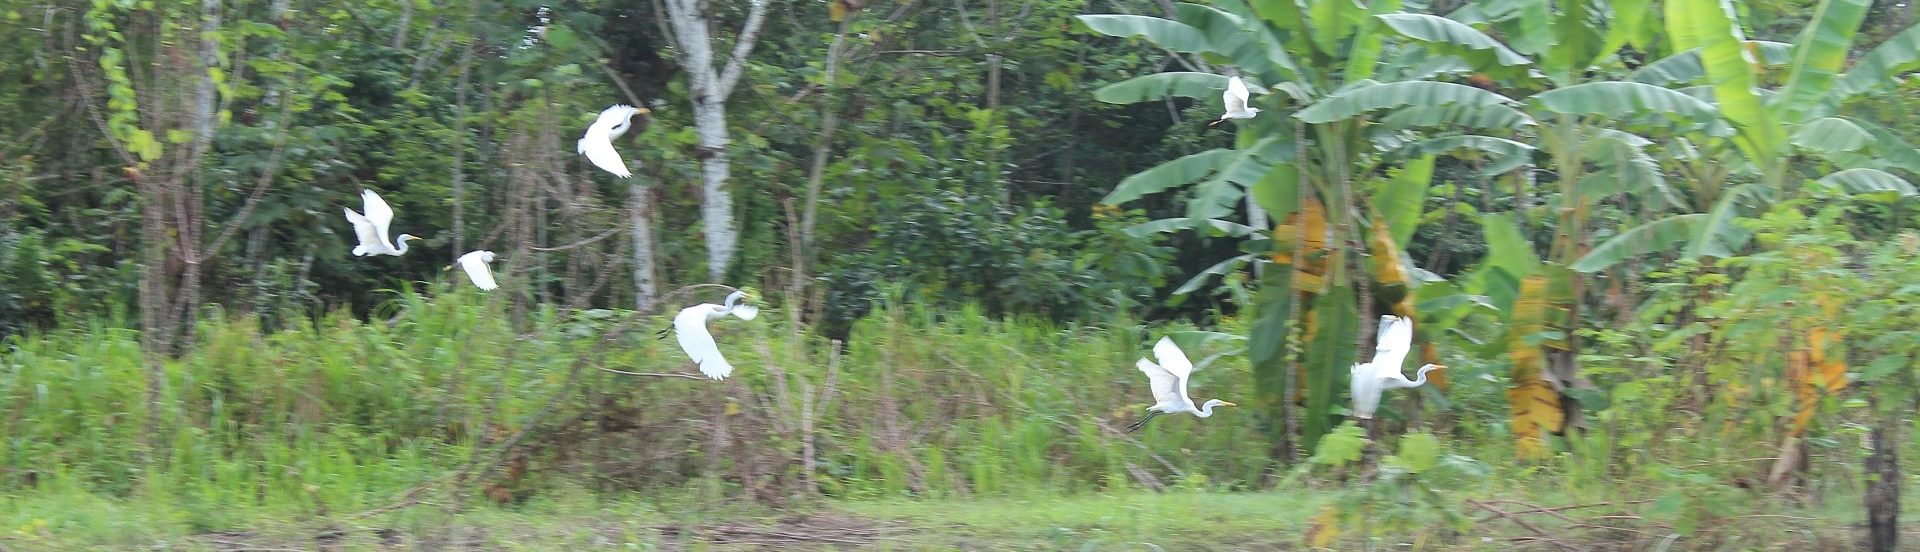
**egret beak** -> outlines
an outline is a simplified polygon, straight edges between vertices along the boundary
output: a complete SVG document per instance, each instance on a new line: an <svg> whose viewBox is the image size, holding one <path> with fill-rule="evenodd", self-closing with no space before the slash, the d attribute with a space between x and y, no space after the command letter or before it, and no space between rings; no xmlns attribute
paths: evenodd
<svg viewBox="0 0 1920 552"><path fill-rule="evenodd" d="M636 107L636 114L646 115L650 115L651 111L647 108L643 107Z"/></svg>
<svg viewBox="0 0 1920 552"><path fill-rule="evenodd" d="M1221 405L1226 406L1239 406L1236 404L1231 402L1221 401Z"/></svg>

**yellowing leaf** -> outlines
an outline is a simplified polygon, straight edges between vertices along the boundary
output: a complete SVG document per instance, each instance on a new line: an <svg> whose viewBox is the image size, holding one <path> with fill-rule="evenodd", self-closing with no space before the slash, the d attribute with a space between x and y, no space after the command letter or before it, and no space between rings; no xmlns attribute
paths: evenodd
<svg viewBox="0 0 1920 552"><path fill-rule="evenodd" d="M1526 277L1521 283L1519 296L1514 303L1507 341L1509 355L1513 363L1511 374L1512 385L1508 391L1512 432L1516 440L1516 456L1525 459L1541 459L1548 456L1545 434L1561 432L1566 416L1560 407L1559 394L1544 377L1546 362L1543 344L1529 344L1528 337L1545 332L1548 312L1548 277L1537 274Z"/></svg>
<svg viewBox="0 0 1920 552"><path fill-rule="evenodd" d="M1311 518L1311 526L1305 534L1303 539L1306 546L1316 548L1329 548L1332 543L1339 533L1338 522L1339 515L1337 509L1333 505L1322 506L1320 511Z"/></svg>

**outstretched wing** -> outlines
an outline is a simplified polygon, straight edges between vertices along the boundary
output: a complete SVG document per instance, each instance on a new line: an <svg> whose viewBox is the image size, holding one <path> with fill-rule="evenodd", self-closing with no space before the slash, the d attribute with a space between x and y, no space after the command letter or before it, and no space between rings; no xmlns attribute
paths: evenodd
<svg viewBox="0 0 1920 552"><path fill-rule="evenodd" d="M352 250L352 254L359 256L364 256L380 251L378 235L372 224L366 217L348 208L343 208L346 218L353 225L358 243Z"/></svg>
<svg viewBox="0 0 1920 552"><path fill-rule="evenodd" d="M374 230L377 242L384 247L390 247L389 227L395 213L388 204L376 193L369 189L363 189L363 209L365 218L370 222Z"/></svg>
<svg viewBox="0 0 1920 552"><path fill-rule="evenodd" d="M1250 96L1250 92L1240 77L1232 77L1229 81L1227 89L1223 96L1223 101L1227 112L1236 114L1246 111Z"/></svg>
<svg viewBox="0 0 1920 552"><path fill-rule="evenodd" d="M757 306L746 304L739 304L734 307L730 314L743 320L753 320L759 312Z"/></svg>
<svg viewBox="0 0 1920 552"><path fill-rule="evenodd" d="M1404 380L1400 370L1405 358L1409 352L1413 335L1412 321L1401 317L1386 315L1381 317L1380 326L1377 336L1376 351L1371 363L1376 375L1380 377L1400 376Z"/></svg>
<svg viewBox="0 0 1920 552"><path fill-rule="evenodd" d="M620 178L628 178L632 176L624 161L615 150L606 136L594 136L595 131L604 132L597 127L589 130L589 136L581 139L578 144L578 150L587 157L592 164Z"/></svg>
<svg viewBox="0 0 1920 552"><path fill-rule="evenodd" d="M484 250L476 250L463 255L457 261L478 289L492 291L498 287L487 263L492 257L492 253Z"/></svg>
<svg viewBox="0 0 1920 552"><path fill-rule="evenodd" d="M603 111L596 121L596 125L605 125L608 130L607 136L609 140L618 138L626 133L631 127L631 117L640 110L635 107L622 104L616 104Z"/></svg>
<svg viewBox="0 0 1920 552"><path fill-rule="evenodd" d="M677 341L690 359L698 365L702 373L715 380L724 379L732 373L732 367L722 356L706 326L707 315L719 306L711 304L701 304L684 309L675 317L674 326Z"/></svg>
<svg viewBox="0 0 1920 552"><path fill-rule="evenodd" d="M1137 362L1136 367L1149 378L1151 391L1156 402L1155 407L1161 407L1179 404L1183 402L1176 389L1178 385L1178 377L1145 358L1141 358Z"/></svg>

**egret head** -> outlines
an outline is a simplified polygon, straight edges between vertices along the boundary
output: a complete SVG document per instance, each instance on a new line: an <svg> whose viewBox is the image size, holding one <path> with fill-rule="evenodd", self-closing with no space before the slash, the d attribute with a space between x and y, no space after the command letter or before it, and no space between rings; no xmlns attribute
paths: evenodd
<svg viewBox="0 0 1920 552"><path fill-rule="evenodd" d="M406 234L402 233L396 237L396 243L403 243L408 240L416 240L421 238L410 234Z"/></svg>
<svg viewBox="0 0 1920 552"><path fill-rule="evenodd" d="M1203 404L1203 408L1209 409L1216 406L1237 406L1237 404L1219 399L1212 399Z"/></svg>

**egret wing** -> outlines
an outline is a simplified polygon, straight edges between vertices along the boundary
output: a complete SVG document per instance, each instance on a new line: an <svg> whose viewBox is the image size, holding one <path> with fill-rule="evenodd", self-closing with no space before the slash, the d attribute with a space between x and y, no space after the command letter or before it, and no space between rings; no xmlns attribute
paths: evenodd
<svg viewBox="0 0 1920 552"><path fill-rule="evenodd" d="M580 152L586 156L592 164L620 178L630 178L632 175L625 163L605 136L590 136L580 141L578 145ZM598 128L589 130L591 134Z"/></svg>
<svg viewBox="0 0 1920 552"><path fill-rule="evenodd" d="M1405 379L1400 370L1405 358L1409 352L1413 335L1412 322L1405 318L1390 315L1381 317L1379 332L1377 336L1376 351L1371 363L1377 377L1386 377L1399 376L1399 379Z"/></svg>
<svg viewBox="0 0 1920 552"><path fill-rule="evenodd" d="M1136 366L1143 373L1148 376L1156 407L1174 405L1184 402L1177 389L1179 385L1179 378L1162 367L1144 358L1137 360Z"/></svg>
<svg viewBox="0 0 1920 552"><path fill-rule="evenodd" d="M1153 352L1159 366L1183 380L1189 376L1194 368L1193 364L1175 342L1168 337L1163 337L1154 347Z"/></svg>
<svg viewBox="0 0 1920 552"><path fill-rule="evenodd" d="M757 315L759 311L757 307L753 305L743 304L739 304L734 307L731 314L743 320L753 320Z"/></svg>
<svg viewBox="0 0 1920 552"><path fill-rule="evenodd" d="M364 216L348 208L343 208L346 217L353 226L358 243L352 250L352 254L359 256L373 254L380 250L378 236L371 222Z"/></svg>
<svg viewBox="0 0 1920 552"><path fill-rule="evenodd" d="M376 239L381 246L390 248L389 227L394 215L392 208L375 192L369 189L363 189L363 209L365 218L370 222L375 232Z"/></svg>
<svg viewBox="0 0 1920 552"><path fill-rule="evenodd" d="M622 104L617 104L602 111L593 126L604 126L607 130L606 136L610 140L620 137L631 128L630 119L638 110L638 108Z"/></svg>
<svg viewBox="0 0 1920 552"><path fill-rule="evenodd" d="M1247 108L1250 92L1240 77L1234 77L1229 80L1227 91L1223 94L1223 101L1227 112L1236 114L1244 112Z"/></svg>
<svg viewBox="0 0 1920 552"><path fill-rule="evenodd" d="M690 359L698 365L702 373L713 379L722 380L731 374L733 368L722 356L706 325L707 315L720 307L712 304L701 304L684 309L675 317L674 326L677 341Z"/></svg>
<svg viewBox="0 0 1920 552"><path fill-rule="evenodd" d="M483 250L478 250L462 255L457 261L478 289L485 290L495 290L498 286L487 263L491 258L493 253Z"/></svg>

